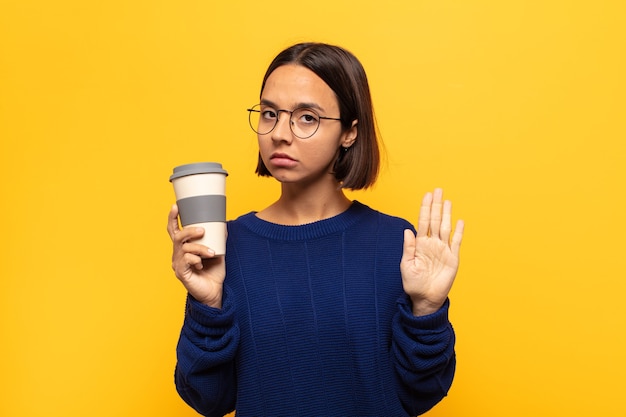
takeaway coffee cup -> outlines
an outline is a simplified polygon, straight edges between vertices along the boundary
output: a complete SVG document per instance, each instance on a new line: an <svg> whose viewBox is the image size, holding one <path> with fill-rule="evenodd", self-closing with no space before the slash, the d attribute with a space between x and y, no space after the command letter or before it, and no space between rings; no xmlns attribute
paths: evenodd
<svg viewBox="0 0 626 417"><path fill-rule="evenodd" d="M225 179L228 174L222 167L221 163L209 162L203 162L183 165L174 168L173 173L169 178L173 185L181 223L183 227L201 227L205 229L204 237L193 242L202 244L214 250L216 255L225 255L226 227L226 212Z"/></svg>

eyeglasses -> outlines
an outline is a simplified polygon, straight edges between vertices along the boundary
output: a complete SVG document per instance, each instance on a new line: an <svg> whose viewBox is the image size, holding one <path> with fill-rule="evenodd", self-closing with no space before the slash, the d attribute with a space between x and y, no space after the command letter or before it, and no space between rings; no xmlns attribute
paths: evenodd
<svg viewBox="0 0 626 417"><path fill-rule="evenodd" d="M295 136L301 139L305 139L309 138L315 134L319 128L321 119L339 121L342 119L321 116L314 110L310 108L298 108L292 111L275 109L267 105L258 104L246 110L249 112L249 120L250 126L257 134L264 135L273 131L279 120L280 113L283 112L290 114L289 125L291 130Z"/></svg>

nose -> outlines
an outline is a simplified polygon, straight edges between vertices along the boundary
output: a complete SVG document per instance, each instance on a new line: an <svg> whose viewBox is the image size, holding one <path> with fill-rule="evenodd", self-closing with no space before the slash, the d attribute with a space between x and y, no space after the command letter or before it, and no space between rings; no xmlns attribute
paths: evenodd
<svg viewBox="0 0 626 417"><path fill-rule="evenodd" d="M278 119L274 128L271 133L273 140L278 141L283 141L289 143L291 143L293 139L293 136L290 124L291 124L291 113L282 110L278 112Z"/></svg>

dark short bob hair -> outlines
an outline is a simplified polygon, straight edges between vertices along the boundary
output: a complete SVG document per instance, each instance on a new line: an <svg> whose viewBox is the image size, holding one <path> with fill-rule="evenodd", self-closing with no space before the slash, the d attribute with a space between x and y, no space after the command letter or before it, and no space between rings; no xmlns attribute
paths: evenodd
<svg viewBox="0 0 626 417"><path fill-rule="evenodd" d="M338 157L334 169L334 174L341 187L354 190L364 189L373 185L377 178L380 162L380 155L377 131L368 81L363 67L357 58L350 52L340 47L321 43L299 43L288 48L277 55L267 69L261 88L261 96L269 75L279 67L290 64L303 66L316 74L333 90L338 100L342 127L346 129L351 128L353 121L358 120L356 142L349 148L338 152ZM272 176L263 162L259 154L256 172L259 176Z"/></svg>

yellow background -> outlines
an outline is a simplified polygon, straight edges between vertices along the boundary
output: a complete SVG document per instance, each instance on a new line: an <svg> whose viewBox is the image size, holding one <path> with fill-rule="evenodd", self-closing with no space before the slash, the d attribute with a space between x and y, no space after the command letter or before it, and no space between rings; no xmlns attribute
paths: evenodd
<svg viewBox="0 0 626 417"><path fill-rule="evenodd" d="M626 371L625 186L626 8L621 0L574 1L327 1L299 2L106 0L0 0L1 280L0 416L194 416L178 397L172 384L176 345L186 295L170 269L170 243L164 226L174 194L168 179L174 165L199 161L221 161L230 174L227 185L229 218L265 206L278 195L275 181L255 177L256 139L247 124L245 108L255 103L264 70L277 51L297 41L314 40L340 44L353 51L366 67L387 152L385 169L375 189L350 195L380 210L415 221L422 193L441 185L467 224L461 269L452 294L452 319L458 335L458 371L451 393L428 416L626 416L623 377Z"/></svg>

